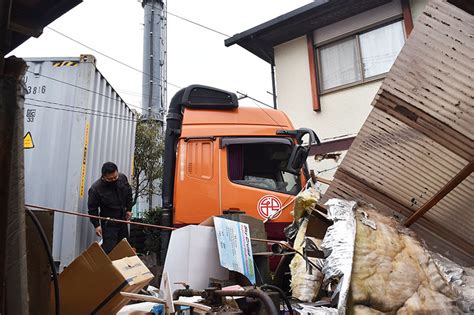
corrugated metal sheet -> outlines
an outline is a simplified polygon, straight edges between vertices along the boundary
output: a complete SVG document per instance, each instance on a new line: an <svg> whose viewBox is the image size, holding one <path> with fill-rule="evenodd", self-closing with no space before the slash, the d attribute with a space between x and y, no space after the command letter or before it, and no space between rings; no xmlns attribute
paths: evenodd
<svg viewBox="0 0 474 315"><path fill-rule="evenodd" d="M437 0L429 3L416 23L414 29L382 85L373 103L374 108L335 175L335 179L324 196L322 202L332 197L339 197L371 203L382 211L387 211L402 219L411 215L437 193L454 177L473 160L474 152L474 39L474 16L445 1ZM474 174L467 177L411 227L432 247L457 261L470 264L474 263Z"/></svg>
<svg viewBox="0 0 474 315"><path fill-rule="evenodd" d="M81 56L81 58L70 58L26 59L29 68L25 79L28 92L25 102L25 133L30 133L34 147L25 151L25 201L30 204L87 213L87 192L91 184L100 177L100 168L105 161L114 161L118 166L120 171L129 177L131 173L135 131L135 115L96 68L93 56ZM53 255L64 266L68 264L95 240L93 228L88 219L56 213L54 222Z"/></svg>

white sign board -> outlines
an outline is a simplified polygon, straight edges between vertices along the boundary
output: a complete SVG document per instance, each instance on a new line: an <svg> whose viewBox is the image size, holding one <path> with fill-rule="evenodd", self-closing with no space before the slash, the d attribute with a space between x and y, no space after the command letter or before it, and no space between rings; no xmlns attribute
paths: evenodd
<svg viewBox="0 0 474 315"><path fill-rule="evenodd" d="M214 223L217 239L220 262L221 266L230 270L238 272L246 276L252 284L256 283L253 257L250 236L250 232L248 224L215 217L214 219Z"/></svg>

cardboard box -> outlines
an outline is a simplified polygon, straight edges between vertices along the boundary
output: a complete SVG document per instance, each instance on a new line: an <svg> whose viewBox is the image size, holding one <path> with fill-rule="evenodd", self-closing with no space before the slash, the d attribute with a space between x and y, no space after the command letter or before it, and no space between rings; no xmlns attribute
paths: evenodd
<svg viewBox="0 0 474 315"><path fill-rule="evenodd" d="M61 314L115 314L130 300L120 295L120 292L129 292L136 293L144 287L153 279L153 275L137 256L127 241L123 239L112 251L108 256L96 241L90 247L72 262L59 276L60 298Z"/></svg>

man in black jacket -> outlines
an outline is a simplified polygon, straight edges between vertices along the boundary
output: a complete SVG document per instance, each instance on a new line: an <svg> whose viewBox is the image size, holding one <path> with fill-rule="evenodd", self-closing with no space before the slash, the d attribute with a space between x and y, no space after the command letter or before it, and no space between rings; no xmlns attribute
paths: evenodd
<svg viewBox="0 0 474 315"><path fill-rule="evenodd" d="M105 162L102 167L102 177L93 183L88 192L88 211L90 215L99 215L100 208L100 216L124 220L130 220L131 216L132 198L132 190L125 175L118 172L117 166L111 162ZM128 238L128 226L125 224L102 220L100 223L98 219L91 219L91 222L94 226L96 235L103 238L102 247L106 253L110 253L116 244L124 238Z"/></svg>

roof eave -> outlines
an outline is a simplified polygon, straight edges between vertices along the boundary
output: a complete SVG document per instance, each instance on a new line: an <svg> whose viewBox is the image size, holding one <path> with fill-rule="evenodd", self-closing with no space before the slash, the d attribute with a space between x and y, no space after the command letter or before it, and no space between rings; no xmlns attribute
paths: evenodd
<svg viewBox="0 0 474 315"><path fill-rule="evenodd" d="M350 1L344 0L320 0L309 4L254 27L225 40L224 44L228 47L232 45L237 44L269 63L274 64L273 47L293 39L304 36L318 28L340 21L363 12L385 4L392 0L354 0Z"/></svg>
<svg viewBox="0 0 474 315"><path fill-rule="evenodd" d="M82 2L82 0L41 0L37 1L21 0L13 0L10 15L10 20L7 26L7 38L9 39L5 45L4 49L4 53L8 53L20 45L31 37L39 37L42 33L44 28L49 24Z"/></svg>

